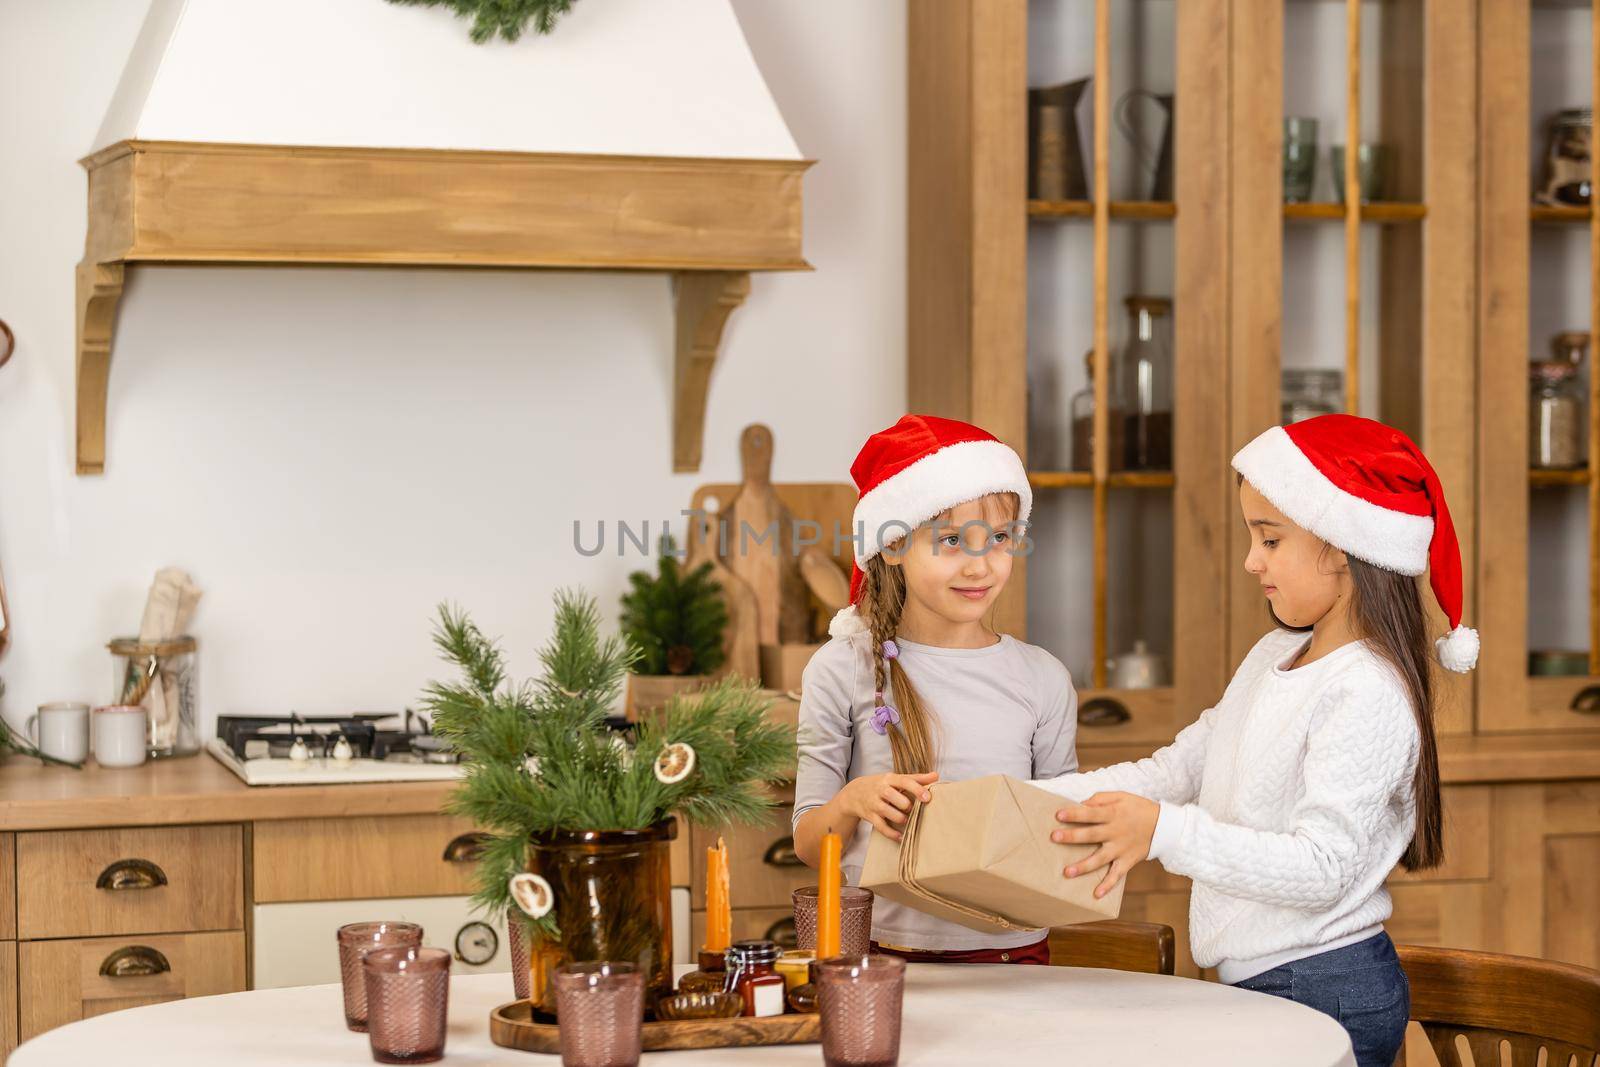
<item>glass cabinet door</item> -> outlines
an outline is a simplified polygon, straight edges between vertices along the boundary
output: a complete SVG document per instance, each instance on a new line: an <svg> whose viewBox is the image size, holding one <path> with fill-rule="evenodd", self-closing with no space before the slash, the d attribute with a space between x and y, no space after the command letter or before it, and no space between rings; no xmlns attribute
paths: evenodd
<svg viewBox="0 0 1600 1067"><path fill-rule="evenodd" d="M1027 561L1026 635L1068 664L1080 692L1080 743L1164 743L1221 692L1221 643L1215 619L1221 596L1220 568L1201 548L1221 537L1224 290L1214 270L1216 250L1226 241L1225 214L1211 212L1225 192L1215 159L1226 150L1226 100L1206 89L1208 78L1225 77L1226 41L1220 3L1167 0L1033 0L1028 11L1027 461L1035 494L1032 551Z"/></svg>
<svg viewBox="0 0 1600 1067"><path fill-rule="evenodd" d="M1253 18L1237 27L1233 50L1234 86L1276 85L1277 93L1246 93L1235 100L1233 175L1236 247L1244 249L1235 282L1229 433L1236 449L1270 426L1341 411L1384 421L1407 432L1427 451L1445 485L1470 573L1474 539L1474 384L1472 358L1475 76L1472 5L1458 0L1282 0L1248 6ZM1230 517L1230 662L1235 664L1273 623L1255 579L1241 571L1250 538L1235 513ZM1443 732L1465 732L1471 729L1471 681L1455 679L1440 714ZM1442 634L1447 624L1435 609L1431 629Z"/></svg>
<svg viewBox="0 0 1600 1067"><path fill-rule="evenodd" d="M1522 2L1483 6L1482 83L1484 124L1482 254L1484 285L1480 354L1485 396L1504 400L1484 405L1481 433L1485 442L1483 536L1504 557L1503 566L1483 566L1479 575L1486 602L1478 724L1485 731L1600 727L1600 571L1600 496L1595 486L1597 379L1592 370L1600 226L1590 206L1596 166L1590 147L1596 78L1596 8L1591 2Z"/></svg>

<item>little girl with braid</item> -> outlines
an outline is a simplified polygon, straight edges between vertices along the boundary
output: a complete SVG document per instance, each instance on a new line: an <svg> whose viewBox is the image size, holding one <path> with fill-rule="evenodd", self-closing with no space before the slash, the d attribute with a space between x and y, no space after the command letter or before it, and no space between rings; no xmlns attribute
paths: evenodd
<svg viewBox="0 0 1600 1067"><path fill-rule="evenodd" d="M912 797L922 797L935 780L956 781L1002 773L1023 780L1049 778L1075 770L1076 695L1066 668L1045 650L993 632L985 623L1021 548L1033 497L1022 462L1013 450L977 426L931 416L910 415L868 439L850 470L861 495L854 511L855 558L850 605L834 617L828 642L811 658L802 680L794 822L795 850L815 866L825 832L842 835L844 878L857 883L872 832L899 840ZM880 898L875 901L872 926L873 948L915 961L1049 964L1047 930L980 933Z"/></svg>

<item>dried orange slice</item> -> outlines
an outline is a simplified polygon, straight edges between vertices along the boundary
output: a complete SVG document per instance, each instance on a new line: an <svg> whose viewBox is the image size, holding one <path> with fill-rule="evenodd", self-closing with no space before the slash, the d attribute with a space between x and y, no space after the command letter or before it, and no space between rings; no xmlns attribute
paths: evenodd
<svg viewBox="0 0 1600 1067"><path fill-rule="evenodd" d="M509 891L517 906L529 917L535 919L541 918L550 912L553 906L553 891L548 882L540 875L529 873L518 873L509 880Z"/></svg>
<svg viewBox="0 0 1600 1067"><path fill-rule="evenodd" d="M694 769L696 758L694 749L686 743L672 743L665 746L655 762L654 772L657 779L664 784L673 784L684 780Z"/></svg>

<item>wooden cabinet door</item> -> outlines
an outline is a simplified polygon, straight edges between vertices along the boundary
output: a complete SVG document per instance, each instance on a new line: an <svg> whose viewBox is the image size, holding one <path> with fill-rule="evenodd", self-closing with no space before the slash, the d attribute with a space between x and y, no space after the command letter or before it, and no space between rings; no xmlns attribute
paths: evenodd
<svg viewBox="0 0 1600 1067"><path fill-rule="evenodd" d="M467 820L445 815L417 815L257 821L253 830L254 900L258 903L461 895L473 892L473 825Z"/></svg>
<svg viewBox="0 0 1600 1067"><path fill-rule="evenodd" d="M20 1038L24 1041L51 1028L108 1012L189 997L240 991L246 987L244 931L202 933L22 942L19 954L20 972L26 976L20 988Z"/></svg>

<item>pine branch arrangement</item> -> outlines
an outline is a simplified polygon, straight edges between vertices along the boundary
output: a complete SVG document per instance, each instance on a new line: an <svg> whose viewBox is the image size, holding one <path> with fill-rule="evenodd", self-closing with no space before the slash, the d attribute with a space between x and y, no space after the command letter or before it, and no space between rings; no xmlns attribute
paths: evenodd
<svg viewBox="0 0 1600 1067"><path fill-rule="evenodd" d="M712 565L708 562L686 571L677 558L673 539L666 534L661 538L657 575L638 570L629 576L630 591L623 595L620 621L623 633L642 653L636 671L648 675L703 675L715 672L725 661L723 638L729 621L719 585L712 577Z"/></svg>
<svg viewBox="0 0 1600 1067"><path fill-rule="evenodd" d="M605 722L639 653L623 635L602 638L596 601L576 591L560 591L555 597L555 633L539 654L544 673L539 679L513 684L507 677L501 650L461 610L441 604L433 638L443 657L461 670L459 681L429 683L422 702L432 715L433 729L467 758L466 773L448 809L472 820L489 835L478 860L475 903L497 916L511 911L510 877L525 870L529 837L562 830L645 829L674 812L703 825L760 821L773 806L769 786L782 780L793 756L793 732L766 719L767 701L752 684L729 680L669 702L657 719L636 726L631 746L611 731ZM693 771L679 781L662 781L656 761L684 744L694 751ZM553 912L529 926L550 940L559 936Z"/></svg>
<svg viewBox="0 0 1600 1067"><path fill-rule="evenodd" d="M538 34L549 34L560 17L569 12L575 0L388 0L393 3L411 6L446 6L458 17L473 20L469 34L473 42L483 45L498 35L508 43L518 40L531 20Z"/></svg>

